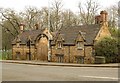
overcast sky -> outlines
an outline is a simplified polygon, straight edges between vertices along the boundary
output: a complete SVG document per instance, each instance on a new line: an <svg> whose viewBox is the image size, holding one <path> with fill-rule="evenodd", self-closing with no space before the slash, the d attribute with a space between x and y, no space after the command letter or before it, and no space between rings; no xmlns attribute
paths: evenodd
<svg viewBox="0 0 120 83"><path fill-rule="evenodd" d="M25 7L29 6L33 6L39 8L41 8L47 6L48 8L48 0L0 0L0 7L5 8L11 8L15 10L20 11L24 10ZM72 10L73 12L77 12L78 10L78 3L81 1L84 3L86 1L84 0L62 0L63 6L64 4L63 8ZM119 1L120 1L120 0L98 0L96 1L99 2L101 6L101 9L105 9L105 8L110 6L111 5L115 4ZM50 3L54 1L53 0L49 0Z"/></svg>

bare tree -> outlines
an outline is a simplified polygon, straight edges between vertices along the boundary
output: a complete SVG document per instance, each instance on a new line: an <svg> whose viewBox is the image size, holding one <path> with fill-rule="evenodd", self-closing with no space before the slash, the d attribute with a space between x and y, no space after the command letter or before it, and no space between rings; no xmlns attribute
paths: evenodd
<svg viewBox="0 0 120 83"><path fill-rule="evenodd" d="M6 9L0 8L0 14L1 18L0 23L0 28L3 28L1 29L2 31L2 49L6 49L4 50L9 49L11 48L11 42L19 33L19 20L20 22L19 16L14 10L10 9Z"/></svg>
<svg viewBox="0 0 120 83"><path fill-rule="evenodd" d="M35 7L26 7L24 12L20 12L20 14L23 19L24 20L22 20L25 25L26 25L26 29L33 29L33 26L41 19L39 17L41 13L40 10L39 10Z"/></svg>
<svg viewBox="0 0 120 83"><path fill-rule="evenodd" d="M10 9L5 9L1 8L0 10L1 18L0 26L6 30L4 31L10 32L8 33L12 33L11 34L14 38L17 34L18 36L19 30L18 31L19 24L19 20L20 22L19 18L19 14L18 16L17 14L14 10Z"/></svg>
<svg viewBox="0 0 120 83"><path fill-rule="evenodd" d="M66 10L62 12L62 16L61 21L62 19L62 24L63 28L65 26L74 26L79 24L79 20L78 16L71 11L70 10Z"/></svg>
<svg viewBox="0 0 120 83"><path fill-rule="evenodd" d="M48 27L48 21L49 13L49 9L47 7L43 7L41 10L42 13L40 17L41 17L41 27L45 28Z"/></svg>
<svg viewBox="0 0 120 83"><path fill-rule="evenodd" d="M60 21L61 15L61 8L63 7L62 2L61 0L55 0L52 4L52 8L51 17L52 21L51 19L51 25L55 31L61 28L61 24L60 26L61 22L61 19Z"/></svg>
<svg viewBox="0 0 120 83"><path fill-rule="evenodd" d="M109 19L108 17L109 25L109 26L113 28L117 27L118 22L117 24L118 20L118 8L117 4L115 5L113 5L108 8L107 9L109 16L108 15Z"/></svg>
<svg viewBox="0 0 120 83"><path fill-rule="evenodd" d="M88 1L84 4L86 5L82 5L82 4L80 1L78 6L81 19L81 22L84 24L93 24L94 23L94 19L95 15L99 9L99 4L96 2L92 0L86 0Z"/></svg>

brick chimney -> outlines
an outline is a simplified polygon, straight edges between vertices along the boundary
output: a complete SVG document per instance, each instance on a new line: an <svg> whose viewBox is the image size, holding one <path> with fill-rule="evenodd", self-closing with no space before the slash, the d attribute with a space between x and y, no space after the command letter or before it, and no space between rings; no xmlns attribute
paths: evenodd
<svg viewBox="0 0 120 83"><path fill-rule="evenodd" d="M108 25L107 16L108 18L108 14L105 10L100 12L101 19L101 23L104 25Z"/></svg>
<svg viewBox="0 0 120 83"><path fill-rule="evenodd" d="M108 13L104 10L105 11L101 11L100 14L100 15L95 16L95 24L100 24L109 26L108 25L108 20L107 22Z"/></svg>
<svg viewBox="0 0 120 83"><path fill-rule="evenodd" d="M18 26L20 26L20 32L21 34L24 30L24 26L26 26L22 23Z"/></svg>
<svg viewBox="0 0 120 83"><path fill-rule="evenodd" d="M96 16L95 17L95 24L100 24L101 22L101 17L102 16L98 15Z"/></svg>

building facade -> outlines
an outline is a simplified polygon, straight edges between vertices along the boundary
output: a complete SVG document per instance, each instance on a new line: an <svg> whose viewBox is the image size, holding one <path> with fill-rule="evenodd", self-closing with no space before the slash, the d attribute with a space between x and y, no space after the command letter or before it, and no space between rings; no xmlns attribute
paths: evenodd
<svg viewBox="0 0 120 83"><path fill-rule="evenodd" d="M13 59L28 60L38 60L55 62L59 62L76 63L93 63L94 61L94 46L95 42L96 42L103 38L111 35L108 28L107 16L107 12L105 11L101 11L100 15L96 16L95 19L95 24L87 25L74 26L66 27L61 28L60 30L55 33L56 32L50 32L47 28L45 29L40 29L36 28L36 30L26 31L24 29L23 25L20 26L20 34L13 40L12 44L13 48L12 47L13 55Z"/></svg>

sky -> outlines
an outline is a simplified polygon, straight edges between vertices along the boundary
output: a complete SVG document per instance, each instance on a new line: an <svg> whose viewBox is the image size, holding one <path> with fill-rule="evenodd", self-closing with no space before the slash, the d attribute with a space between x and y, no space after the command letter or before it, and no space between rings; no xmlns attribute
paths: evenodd
<svg viewBox="0 0 120 83"><path fill-rule="evenodd" d="M1 7L4 8L9 8L13 9L17 11L23 11L25 7L32 6L39 8L46 7L47 6L48 8L48 3L52 3L54 1L52 0L0 0L0 9ZM65 9L69 9L73 11L73 12L77 12L78 10L78 3L81 2L83 3L87 0L62 0L63 8ZM117 4L118 1L120 1L120 0L101 0L97 0L98 4L99 2L101 6L101 9L105 9L105 8L110 6L111 5Z"/></svg>

